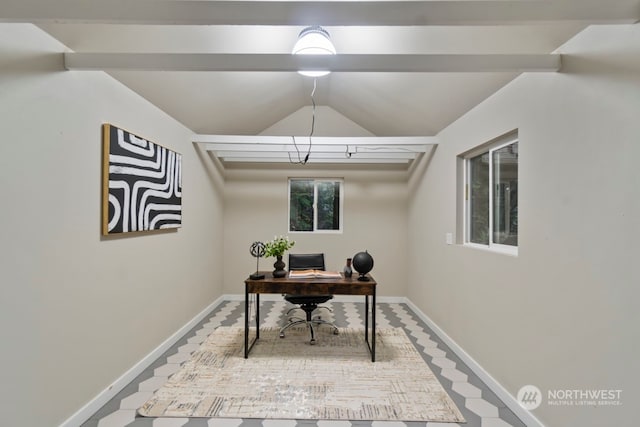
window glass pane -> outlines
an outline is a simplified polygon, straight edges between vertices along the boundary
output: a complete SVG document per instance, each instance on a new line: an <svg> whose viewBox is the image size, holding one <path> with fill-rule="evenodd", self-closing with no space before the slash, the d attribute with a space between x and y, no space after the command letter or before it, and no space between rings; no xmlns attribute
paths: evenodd
<svg viewBox="0 0 640 427"><path fill-rule="evenodd" d="M313 181L305 180L290 180L290 231L313 231L314 227L314 215L313 211L314 187Z"/></svg>
<svg viewBox="0 0 640 427"><path fill-rule="evenodd" d="M317 187L317 212L318 230L340 230L340 182L318 182Z"/></svg>
<svg viewBox="0 0 640 427"><path fill-rule="evenodd" d="M485 153L469 160L469 221L470 233L469 238L470 242L489 245L489 153Z"/></svg>
<svg viewBox="0 0 640 427"><path fill-rule="evenodd" d="M496 150L492 152L493 168L493 243L517 246L518 228L518 145L517 142Z"/></svg>

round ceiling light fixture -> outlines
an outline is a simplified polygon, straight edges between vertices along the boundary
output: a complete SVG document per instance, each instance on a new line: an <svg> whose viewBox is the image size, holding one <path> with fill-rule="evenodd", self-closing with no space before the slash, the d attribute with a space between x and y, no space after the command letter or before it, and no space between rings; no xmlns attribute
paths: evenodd
<svg viewBox="0 0 640 427"><path fill-rule="evenodd" d="M296 55L300 54L319 55L335 55L336 51L330 39L330 35L326 30L319 26L311 26L302 30L299 34L298 39L293 48L292 54ZM306 70L302 71L298 71L301 75L313 77L319 77L327 75L331 72L327 70Z"/></svg>

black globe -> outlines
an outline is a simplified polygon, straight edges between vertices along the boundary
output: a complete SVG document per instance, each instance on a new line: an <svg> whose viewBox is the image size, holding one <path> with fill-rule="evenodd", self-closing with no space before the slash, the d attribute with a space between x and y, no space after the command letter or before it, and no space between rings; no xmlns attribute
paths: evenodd
<svg viewBox="0 0 640 427"><path fill-rule="evenodd" d="M357 253L353 258L352 263L354 268L360 275L359 280L369 280L364 276L373 269L374 261L370 254L366 251Z"/></svg>

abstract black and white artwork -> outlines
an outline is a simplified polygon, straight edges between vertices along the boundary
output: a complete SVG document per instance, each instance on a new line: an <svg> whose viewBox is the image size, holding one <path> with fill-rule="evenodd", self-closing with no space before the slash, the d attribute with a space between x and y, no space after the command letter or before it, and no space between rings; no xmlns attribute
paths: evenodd
<svg viewBox="0 0 640 427"><path fill-rule="evenodd" d="M175 152L110 124L103 124L103 208L102 231L103 235L181 227L182 209L181 155Z"/></svg>

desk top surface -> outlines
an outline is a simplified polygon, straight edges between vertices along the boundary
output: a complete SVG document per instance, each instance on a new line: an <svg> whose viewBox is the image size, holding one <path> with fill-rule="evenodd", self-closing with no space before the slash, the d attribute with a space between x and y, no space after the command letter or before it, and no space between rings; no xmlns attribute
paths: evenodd
<svg viewBox="0 0 640 427"><path fill-rule="evenodd" d="M373 277L367 274L368 281L360 281L355 273L350 279L343 276L339 278L290 278L286 276L282 278L274 278L270 272L265 272L261 271L260 273L265 275L265 279L256 279L246 278L245 283L248 292L255 293L288 293L311 294L332 294L355 295L369 295L374 294L377 283Z"/></svg>

